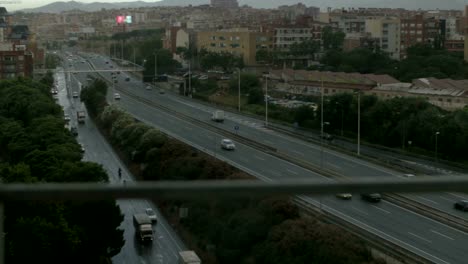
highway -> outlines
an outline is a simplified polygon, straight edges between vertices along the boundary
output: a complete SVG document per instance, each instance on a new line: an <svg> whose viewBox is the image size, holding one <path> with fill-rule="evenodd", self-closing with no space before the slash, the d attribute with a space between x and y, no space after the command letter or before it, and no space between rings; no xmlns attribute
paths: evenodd
<svg viewBox="0 0 468 264"><path fill-rule="evenodd" d="M151 202L143 200L118 200L117 202L124 216L124 220L120 226L124 231L125 244L120 253L112 258L113 263L120 264L136 264L134 263L148 264L177 263L178 259L178 251L186 249L185 245ZM114 152L112 148L102 136L92 121L88 117L85 124L77 125L76 114L76 110L85 110L84 105L80 102L79 98L72 98L72 92L78 92L78 86L74 80L74 76L72 76L71 89L67 91L65 83L65 74L56 74L55 77L59 92L58 100L65 113L69 114L72 120L70 124L78 128L78 135L77 140L85 147L84 160L101 164L108 174L110 179L110 184L123 184L124 179L130 185L134 178ZM155 229L155 239L151 245L141 245L135 238L135 231L133 226L132 217L133 213L140 213L151 206L158 216L158 222ZM117 172L119 167L123 170L122 179L118 179Z"/></svg>
<svg viewBox="0 0 468 264"><path fill-rule="evenodd" d="M436 263L464 263L468 255L465 245L468 241L467 234L417 214L385 201L378 204L371 204L363 201L356 195L351 201L342 201L332 196L307 198L310 202L318 205L325 210L381 237L387 241L391 241ZM159 110L153 106L146 104L122 92L122 99L116 103L140 120L156 127L169 134L220 158L264 180L291 179L295 178L312 177L316 179L329 180L312 172L248 146L238 143L236 151L232 152L221 151L219 147L221 136L203 128ZM265 129L257 122L231 113L225 123L216 125L232 131L235 125L239 125L239 134L250 137L264 144L273 145L288 155L299 157L305 160L322 163L323 167L334 170L349 177L373 176L378 177L393 177L399 175L393 171L332 151ZM145 85L135 80L125 82L125 73L121 73L118 78L117 90L129 92L162 105L167 105L179 111L204 120L209 121L211 109L187 99L176 96L170 93L160 94L153 89L152 91L145 90ZM108 69L109 65L105 63L103 58L91 59L95 67L102 69ZM91 65L85 64L75 64L78 69L85 69ZM436 194L442 197L453 200L450 194Z"/></svg>
<svg viewBox="0 0 468 264"><path fill-rule="evenodd" d="M403 177L403 173L398 172L360 159L331 150L288 136L264 128L262 120L258 120L233 113L227 113L225 122L217 126L231 132L237 132L240 136L245 136L256 141L276 148L285 154L290 156L324 168L335 172L346 177ZM145 86L138 80L133 79L129 82L125 81L126 74L116 75L118 82L117 87L138 96L149 99L171 109L175 109L180 112L191 117L211 123L210 118L214 108L183 97L175 96L170 93L166 95L162 95L157 92L158 89L150 91L144 89ZM458 211L453 208L453 204L460 199L468 199L468 196L462 194L446 193L439 193L437 194L411 195L405 195L418 202L446 213L468 220L468 214ZM93 64L100 69L110 69L109 64L105 64L106 58L92 60ZM102 73L110 78L110 73ZM237 131L233 128L239 127ZM323 141L326 147L327 142Z"/></svg>

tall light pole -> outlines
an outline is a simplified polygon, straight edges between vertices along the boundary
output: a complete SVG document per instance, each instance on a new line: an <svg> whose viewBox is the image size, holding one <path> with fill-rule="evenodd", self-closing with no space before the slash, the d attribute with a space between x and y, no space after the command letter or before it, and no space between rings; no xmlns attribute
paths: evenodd
<svg viewBox="0 0 468 264"><path fill-rule="evenodd" d="M324 101L323 84L323 80L321 77L321 84L320 88L321 98L321 118L320 125L321 123L320 141L320 168L324 167L323 166L323 147L324 129L324 125L323 116L324 116L323 112L324 106L323 107Z"/></svg>
<svg viewBox="0 0 468 264"><path fill-rule="evenodd" d="M320 133L321 138L323 138L324 130L323 114L324 106L323 107L324 102L324 98L323 83L323 79L321 79L321 90L320 88L321 94L321 135Z"/></svg>
<svg viewBox="0 0 468 264"><path fill-rule="evenodd" d="M436 162L438 162L438 136L440 133L438 130L435 134L435 154Z"/></svg>
<svg viewBox="0 0 468 264"><path fill-rule="evenodd" d="M238 69L238 110L240 113L241 109L241 94L240 90L241 86L241 72L240 68L236 68Z"/></svg>
<svg viewBox="0 0 468 264"><path fill-rule="evenodd" d="M360 92L358 92L358 130L357 147L357 154L359 157L360 153L360 130L361 126L360 117Z"/></svg>
<svg viewBox="0 0 468 264"><path fill-rule="evenodd" d="M154 53L155 59L155 65L154 72L154 76L153 80L154 84L155 85L157 74L157 52Z"/></svg>
<svg viewBox="0 0 468 264"><path fill-rule="evenodd" d="M344 130L343 132L344 128L343 124L344 120L344 109L342 104L338 102L335 103L335 104L340 106L341 110L341 135L343 138Z"/></svg>
<svg viewBox="0 0 468 264"><path fill-rule="evenodd" d="M265 127L269 126L268 125L268 77L270 76L266 76L266 81L265 98Z"/></svg>
<svg viewBox="0 0 468 264"><path fill-rule="evenodd" d="M189 80L188 78L189 84L189 89L188 91L191 95L191 77L192 79L191 74L191 63L189 60L189 77L188 75ZM184 95L185 97L185 94Z"/></svg>

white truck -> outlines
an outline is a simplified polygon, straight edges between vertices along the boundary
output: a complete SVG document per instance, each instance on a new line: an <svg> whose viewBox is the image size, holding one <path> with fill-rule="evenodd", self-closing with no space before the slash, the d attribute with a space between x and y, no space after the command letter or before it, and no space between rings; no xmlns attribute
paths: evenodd
<svg viewBox="0 0 468 264"><path fill-rule="evenodd" d="M215 110L212 114L211 120L215 121L216 122L222 122L224 121L224 117L225 117L224 111L220 110Z"/></svg>
<svg viewBox="0 0 468 264"><path fill-rule="evenodd" d="M85 111L77 111L77 117L78 123L82 124L85 123L86 115Z"/></svg>
<svg viewBox="0 0 468 264"><path fill-rule="evenodd" d="M153 240L153 235L152 222L148 215L144 213L140 213L138 214L134 214L133 217L133 221L137 237L142 243L147 242L152 242Z"/></svg>
<svg viewBox="0 0 468 264"><path fill-rule="evenodd" d="M179 263L182 264L201 264L201 261L194 251L180 251L179 254Z"/></svg>

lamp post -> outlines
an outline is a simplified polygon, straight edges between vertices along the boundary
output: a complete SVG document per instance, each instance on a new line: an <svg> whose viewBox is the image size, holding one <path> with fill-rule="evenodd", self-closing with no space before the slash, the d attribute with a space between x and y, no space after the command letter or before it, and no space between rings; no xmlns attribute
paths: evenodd
<svg viewBox="0 0 468 264"><path fill-rule="evenodd" d="M241 95L240 91L241 85L241 70L240 68L236 68L238 69L238 110L240 113L241 109Z"/></svg>
<svg viewBox="0 0 468 264"><path fill-rule="evenodd" d="M356 91L356 92L358 96L358 116L357 133L357 155L360 156L360 90Z"/></svg>
<svg viewBox="0 0 468 264"><path fill-rule="evenodd" d="M156 82L157 74L157 52L155 52L154 55L155 59L155 63L154 74L153 83L154 87L156 87L155 82Z"/></svg>
<svg viewBox="0 0 468 264"><path fill-rule="evenodd" d="M438 130L435 134L435 157L437 163L438 161L438 136L440 133Z"/></svg>
<svg viewBox="0 0 468 264"><path fill-rule="evenodd" d="M268 77L270 76L266 76L266 81L265 98L265 127L269 126L268 125Z"/></svg>

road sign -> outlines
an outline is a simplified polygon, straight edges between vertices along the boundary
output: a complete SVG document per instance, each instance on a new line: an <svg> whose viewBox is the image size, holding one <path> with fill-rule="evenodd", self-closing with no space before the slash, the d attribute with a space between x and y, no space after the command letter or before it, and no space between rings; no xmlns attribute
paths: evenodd
<svg viewBox="0 0 468 264"><path fill-rule="evenodd" d="M239 126L237 124L234 128L236 131L239 130Z"/></svg>

